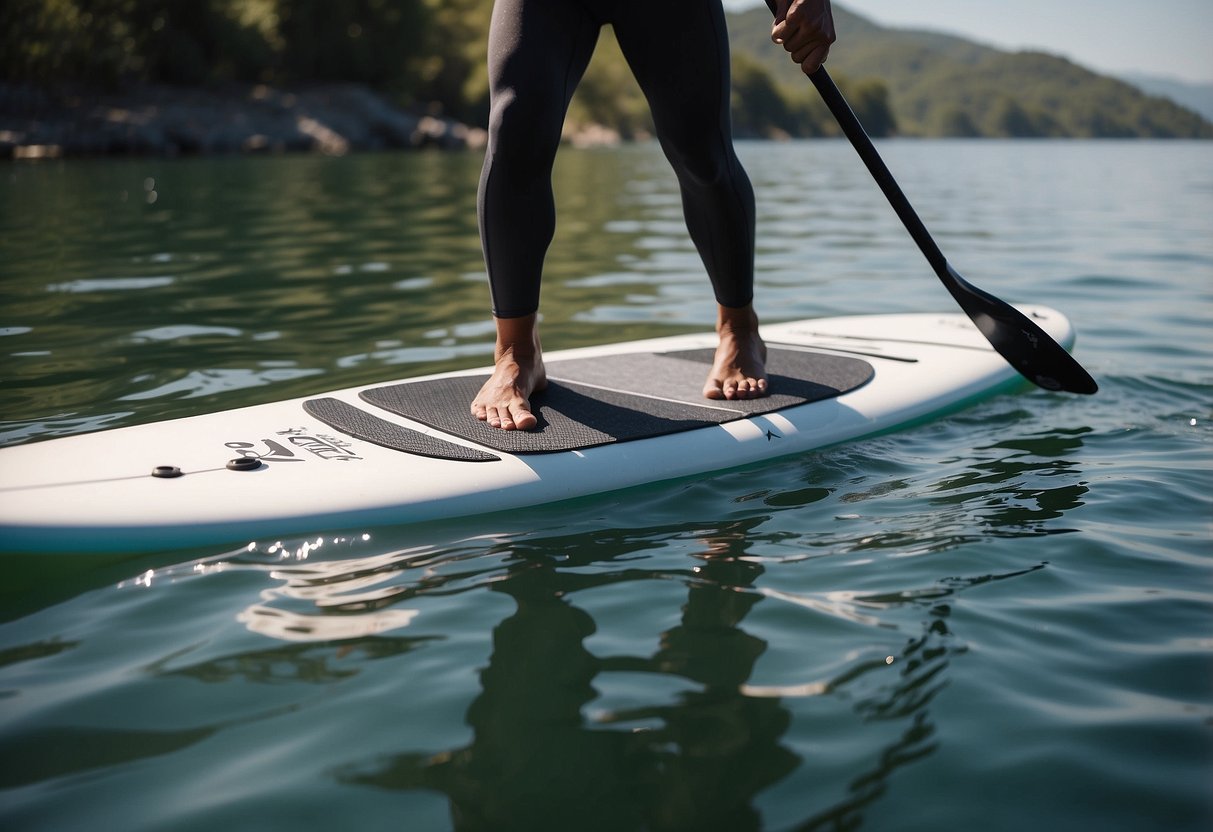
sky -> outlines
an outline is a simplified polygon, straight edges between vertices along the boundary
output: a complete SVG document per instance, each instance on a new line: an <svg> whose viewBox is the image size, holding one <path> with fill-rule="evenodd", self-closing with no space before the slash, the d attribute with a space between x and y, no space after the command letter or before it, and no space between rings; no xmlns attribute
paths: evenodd
<svg viewBox="0 0 1213 832"><path fill-rule="evenodd" d="M838 0L837 4L889 27L937 29L1006 50L1035 49L1061 55L1092 70L1119 76L1140 72L1190 82L1213 83L1213 0L997 0ZM757 0L724 0L727 8L753 6Z"/></svg>

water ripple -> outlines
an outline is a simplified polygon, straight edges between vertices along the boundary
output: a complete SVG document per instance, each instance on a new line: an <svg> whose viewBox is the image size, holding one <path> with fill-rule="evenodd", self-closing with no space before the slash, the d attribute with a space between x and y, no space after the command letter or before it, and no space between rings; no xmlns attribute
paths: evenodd
<svg viewBox="0 0 1213 832"><path fill-rule="evenodd" d="M1206 828L1209 817L1209 563L1213 379L1209 375L1210 151L1206 144L887 142L880 149L965 276L1008 299L1055 304L1076 322L1079 356L1102 383L1095 398L1023 391L908 430L718 476L455 523L336 531L312 538L257 541L235 552L5 559L0 634L0 753L31 764L6 772L3 822L16 827L215 828L286 813L337 828L351 816L422 829L559 812L565 827L862 828L896 817L923 828L1025 827ZM301 395L486 363L494 344L474 215L479 159L459 154L336 158L140 160L14 167L0 196L0 301L7 368L0 386L0 443L10 444ZM554 186L561 214L544 281L544 345L577 346L711 328L715 313L705 274L681 224L678 187L656 145L560 154ZM865 312L947 310L953 304L844 142L741 145L759 197L757 297L767 320Z"/></svg>

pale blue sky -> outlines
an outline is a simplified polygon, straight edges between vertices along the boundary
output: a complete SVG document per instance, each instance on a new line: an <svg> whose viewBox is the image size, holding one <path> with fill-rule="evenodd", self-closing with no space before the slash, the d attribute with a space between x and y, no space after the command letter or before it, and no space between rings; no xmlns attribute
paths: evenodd
<svg viewBox="0 0 1213 832"><path fill-rule="evenodd" d="M839 0L838 5L887 25L941 30L1004 49L1032 48L1063 55L1091 69L1110 74L1141 72L1184 80L1213 83L1213 0ZM735 8L760 4L759 0L725 0L726 6Z"/></svg>

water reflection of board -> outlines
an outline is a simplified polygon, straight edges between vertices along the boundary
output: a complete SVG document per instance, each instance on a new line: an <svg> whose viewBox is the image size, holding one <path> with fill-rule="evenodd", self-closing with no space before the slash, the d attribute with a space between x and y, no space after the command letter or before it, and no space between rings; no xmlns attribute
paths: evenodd
<svg viewBox="0 0 1213 832"><path fill-rule="evenodd" d="M470 417L467 404L488 371L467 371L338 391L318 396L0 449L0 547L12 551L128 551L247 541L258 537L425 521L519 508L746 465L893 429L955 409L1019 380L963 315L925 314L848 317L791 322L763 328L770 350L771 396L739 402L707 401L700 394L715 336L704 334L549 353L549 389L534 399L540 421L534 432L500 432ZM1069 321L1053 310L1024 309L1061 344L1073 344Z"/></svg>

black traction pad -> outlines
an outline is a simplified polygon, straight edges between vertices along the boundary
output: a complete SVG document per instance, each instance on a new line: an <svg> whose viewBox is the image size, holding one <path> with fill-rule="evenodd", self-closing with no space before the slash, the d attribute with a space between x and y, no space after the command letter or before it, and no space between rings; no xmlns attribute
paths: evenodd
<svg viewBox="0 0 1213 832"><path fill-rule="evenodd" d="M400 425L394 424L336 398L327 397L304 401L303 408L309 415L354 438L392 449L433 458L472 462L484 462L499 461L500 457L482 450L471 448L430 436Z"/></svg>
<svg viewBox="0 0 1213 832"><path fill-rule="evenodd" d="M488 376L475 375L403 383L365 390L359 396L377 407L499 451L516 454L561 452L668 434L733 421L806 403L835 397L865 384L875 373L868 362L855 358L790 349L770 348L767 365L770 395L757 399L729 401L703 399L701 386L715 354L713 349L660 353L637 353L550 362L547 366L548 388L532 396L531 403L539 424L530 431L503 431L471 417L469 405Z"/></svg>

